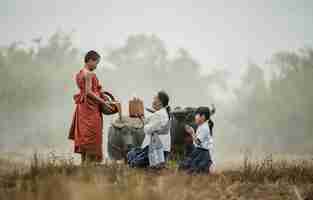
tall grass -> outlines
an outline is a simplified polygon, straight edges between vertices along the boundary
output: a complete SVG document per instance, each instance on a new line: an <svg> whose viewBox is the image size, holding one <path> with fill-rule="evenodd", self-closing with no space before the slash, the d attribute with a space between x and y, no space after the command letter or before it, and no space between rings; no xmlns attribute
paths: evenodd
<svg viewBox="0 0 313 200"><path fill-rule="evenodd" d="M260 161L253 161L246 157L239 168L231 168L212 174L195 175L191 176L179 171L172 167L161 171L151 171L147 170L131 169L123 164L114 163L103 165L99 165L79 166L75 165L72 159L62 159L55 156L51 156L47 159L42 158L38 154L34 154L32 159L28 166L12 166L6 171L2 170L0 174L0 199L6 200L9 199L15 200L19 199L28 200L55 200L77 200L90 199L94 200L107 199L123 199L135 200L146 199L150 200L159 199L171 199L175 200L190 199L282 199L298 199L293 189L296 188L302 198L312 199L313 195L313 160L277 161L270 156ZM0 161L1 165L4 165L4 161Z"/></svg>

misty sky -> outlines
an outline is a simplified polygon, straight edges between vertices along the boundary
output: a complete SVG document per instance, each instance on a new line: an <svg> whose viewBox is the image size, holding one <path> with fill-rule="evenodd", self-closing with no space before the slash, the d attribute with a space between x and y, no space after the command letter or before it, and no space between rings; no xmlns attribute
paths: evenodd
<svg viewBox="0 0 313 200"><path fill-rule="evenodd" d="M313 0L227 0L212 1L208 0L152 0L134 0L130 1L122 0L90 0L86 1L80 0L0 0L0 22L1 26L0 37L0 45L5 45L15 41L27 41L42 36L46 37L59 30L66 32L75 31L75 42L78 47L85 51L89 49L101 49L106 46L117 46L122 44L129 34L140 33L154 33L164 41L169 49L173 50L180 47L190 50L193 56L205 66L225 66L233 71L237 70L239 65L245 64L250 60L257 62L263 62L274 52L281 50L292 50L306 46L313 46Z"/></svg>

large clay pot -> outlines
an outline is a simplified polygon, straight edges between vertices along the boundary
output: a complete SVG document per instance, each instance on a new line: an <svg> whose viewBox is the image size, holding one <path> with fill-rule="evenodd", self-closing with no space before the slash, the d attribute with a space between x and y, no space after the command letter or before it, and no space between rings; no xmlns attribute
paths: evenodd
<svg viewBox="0 0 313 200"><path fill-rule="evenodd" d="M193 143L192 138L185 130L185 125L187 124L191 126L195 129L196 129L196 127L194 123L194 116L195 108L185 108L183 109L175 109L175 110L171 112L172 117L171 118L171 132L172 152L172 156L175 158L180 157L187 153L186 150L186 145L189 145Z"/></svg>
<svg viewBox="0 0 313 200"><path fill-rule="evenodd" d="M132 118L123 116L120 121L120 119L115 120L111 125L109 129L108 136L108 153L110 158L116 160L125 159L126 154L128 150L132 147L139 147L141 144L144 138L143 124L142 123L138 118Z"/></svg>

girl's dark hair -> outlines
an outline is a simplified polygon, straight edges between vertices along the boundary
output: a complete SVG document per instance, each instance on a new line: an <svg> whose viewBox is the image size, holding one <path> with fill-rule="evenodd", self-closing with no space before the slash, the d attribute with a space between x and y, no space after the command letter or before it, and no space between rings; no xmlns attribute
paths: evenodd
<svg viewBox="0 0 313 200"><path fill-rule="evenodd" d="M200 116L204 116L207 121L208 119L208 123L210 131L211 136L213 135L213 131L214 123L211 119L211 117L210 119L211 115L216 111L211 111L209 107L200 107L196 110L195 115L199 114Z"/></svg>
<svg viewBox="0 0 313 200"><path fill-rule="evenodd" d="M157 95L158 95L158 97L161 102L162 106L166 108L167 113L170 119L170 112L171 110L169 104L169 98L168 94L164 91L159 91Z"/></svg>
<svg viewBox="0 0 313 200"><path fill-rule="evenodd" d="M200 116L204 116L206 120L209 120L210 118L211 112L209 107L200 107L196 110L195 115L199 114Z"/></svg>
<svg viewBox="0 0 313 200"><path fill-rule="evenodd" d="M88 52L87 52L84 59L85 63L86 63L90 60L96 61L96 60L100 59L101 56L96 52L96 51L92 50Z"/></svg>

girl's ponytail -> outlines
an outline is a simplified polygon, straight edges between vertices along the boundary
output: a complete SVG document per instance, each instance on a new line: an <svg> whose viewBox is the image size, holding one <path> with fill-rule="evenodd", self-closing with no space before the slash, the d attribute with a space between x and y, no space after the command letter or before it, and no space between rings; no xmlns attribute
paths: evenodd
<svg viewBox="0 0 313 200"><path fill-rule="evenodd" d="M210 131L210 135L213 136L213 132L214 122L210 119L209 118L208 123Z"/></svg>
<svg viewBox="0 0 313 200"><path fill-rule="evenodd" d="M171 113L170 115L171 109L169 105L168 105L165 107L170 121L171 118Z"/></svg>

